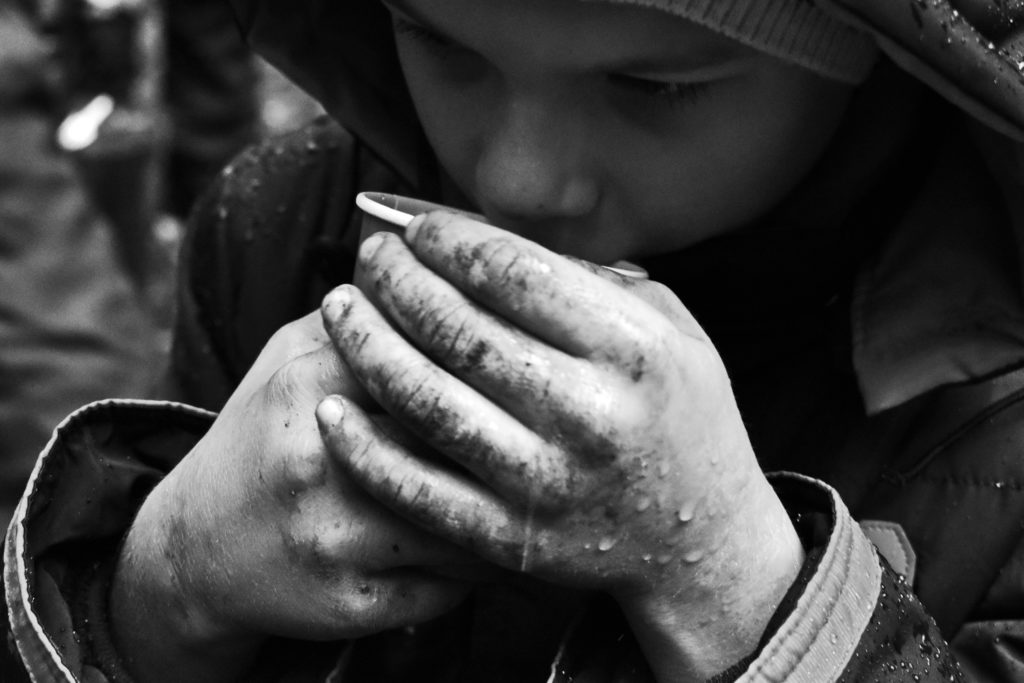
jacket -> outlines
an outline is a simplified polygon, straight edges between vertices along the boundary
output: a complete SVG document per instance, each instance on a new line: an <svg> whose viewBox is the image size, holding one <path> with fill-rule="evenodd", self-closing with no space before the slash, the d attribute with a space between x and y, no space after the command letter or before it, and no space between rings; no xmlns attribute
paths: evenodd
<svg viewBox="0 0 1024 683"><path fill-rule="evenodd" d="M990 172L985 164L1009 163L1015 110L945 82L945 90L992 126L980 129L947 106L925 98L949 133L926 159L911 159L929 169L893 198L844 215L869 223L881 214L891 228L862 248L853 286L836 295L827 276L814 290L837 315L812 315L800 305L787 312L805 344L780 366L802 379L779 401L796 424L783 431L761 426L777 420L770 406L752 417L751 431L767 469L794 469L816 477L785 475L775 481L813 557L742 680L888 680L904 675L946 681L960 676L946 640L972 680L1015 680L1023 671L1013 645L1022 632L1018 573L1021 465L1013 456L1018 430L1022 311L1012 246L1015 193L984 203L1021 178ZM174 394L199 408L173 403L91 405L67 420L43 456L7 537L5 580L11 624L21 661L41 679L96 676L97 653L104 653L103 631L78 602L129 522L138 501L201 434L218 408L275 328L316 306L327 288L350 277L358 217L350 199L361 188L437 197L436 171L414 125L391 139L382 128L395 113L363 110L364 127L348 108L372 105L319 93L346 130L328 122L248 153L231 166L196 212L182 285L174 358ZM542 673L556 680L629 680L644 673L614 615L582 622L549 654L558 656ZM431 635L386 634L338 647L352 680L401 680L401 672L456 675L416 665ZM730 316L719 298L696 303L731 343L722 348L743 404L755 405L766 387L778 386L778 357L745 367L745 315ZM654 276L671 284L689 304L688 269L677 267L684 254L647 265ZM252 35L289 28L282 18L263 24L243 14ZM887 179L904 177L906 153L883 159ZM879 558L854 519L860 519L900 573ZM923 50L917 71L934 75L938 67ZM971 200L940 203L954 184ZM920 287L946 286L921 307ZM463 680L498 679L473 675L472 650ZM290 668L316 675L312 658ZM335 62L356 71L370 59ZM789 208L808 213L807 193ZM950 207L966 207L967 217L949 218ZM348 10L374 13L371 5L345 4ZM709 243L692 262L723 248ZM962 142L975 135L987 153ZM814 456L828 445L831 457ZM589 624L608 624L596 634Z"/></svg>

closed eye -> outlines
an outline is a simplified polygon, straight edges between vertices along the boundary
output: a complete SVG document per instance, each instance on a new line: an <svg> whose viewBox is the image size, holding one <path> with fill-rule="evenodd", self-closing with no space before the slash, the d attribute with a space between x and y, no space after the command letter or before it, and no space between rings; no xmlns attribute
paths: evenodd
<svg viewBox="0 0 1024 683"><path fill-rule="evenodd" d="M449 38L429 28L396 15L393 20L393 24L396 34L412 39L440 54L452 53L467 50Z"/></svg>
<svg viewBox="0 0 1024 683"><path fill-rule="evenodd" d="M617 87L633 91L670 104L688 104L698 100L710 90L712 84L708 81L691 82L675 81L663 81L637 77L621 74L613 74L608 77L610 82Z"/></svg>

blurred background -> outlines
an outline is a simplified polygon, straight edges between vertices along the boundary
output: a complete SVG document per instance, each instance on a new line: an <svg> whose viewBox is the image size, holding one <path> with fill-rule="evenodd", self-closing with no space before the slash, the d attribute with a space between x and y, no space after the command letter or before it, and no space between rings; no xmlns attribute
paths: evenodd
<svg viewBox="0 0 1024 683"><path fill-rule="evenodd" d="M114 397L147 397L160 375L174 315L175 266L184 223L195 199L234 155L253 141L300 127L321 113L318 105L266 64L254 58L239 38L226 4L204 0L0 0L0 522L5 528L38 455L54 429L69 413L89 402Z"/></svg>

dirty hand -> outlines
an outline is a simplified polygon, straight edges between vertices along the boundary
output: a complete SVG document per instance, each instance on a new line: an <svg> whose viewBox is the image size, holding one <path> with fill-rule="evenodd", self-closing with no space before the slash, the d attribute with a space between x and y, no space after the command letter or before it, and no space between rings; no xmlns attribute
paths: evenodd
<svg viewBox="0 0 1024 683"><path fill-rule="evenodd" d="M365 494L332 463L319 434L314 415L317 403L329 394L342 394L367 407L369 402L336 354L317 312L281 329L272 339L206 435L148 498L129 534L115 577L111 602L114 635L132 673L139 681L179 680L208 681L235 680L250 664L262 642L270 635L313 640L350 638L427 620L448 610L466 594L465 585L437 574L431 567L461 563L469 554L425 533ZM395 435L397 431L379 420L380 427Z"/></svg>
<svg viewBox="0 0 1024 683"><path fill-rule="evenodd" d="M621 282L494 227L440 212L413 221L404 240L393 235L371 236L359 255L366 292L345 285L328 295L323 308L325 325L347 364L381 407L447 458L442 461L422 459L388 438L351 400L328 400L317 410L326 441L351 476L380 501L425 528L496 563L566 585L608 591L620 602L658 672L678 680L715 674L752 650L776 603L798 572L803 553L786 514L756 463L720 358L699 325L669 291L658 284Z"/></svg>

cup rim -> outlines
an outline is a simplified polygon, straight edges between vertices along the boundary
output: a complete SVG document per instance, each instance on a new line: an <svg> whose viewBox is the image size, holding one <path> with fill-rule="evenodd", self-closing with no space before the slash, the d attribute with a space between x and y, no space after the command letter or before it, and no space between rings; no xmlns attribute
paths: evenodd
<svg viewBox="0 0 1024 683"><path fill-rule="evenodd" d="M391 193L368 191L357 193L356 200L356 206L367 214L396 226L404 228L414 219L415 215L392 206L388 206L385 202L397 202L402 200L417 201L423 201ZM648 279L648 273L644 268L628 261L621 260L609 265L600 266L627 278L644 280Z"/></svg>
<svg viewBox="0 0 1024 683"><path fill-rule="evenodd" d="M356 198L356 204L361 210L370 215L400 227L407 227L415 217L413 214L385 205L380 200L393 195L380 192L360 192Z"/></svg>

